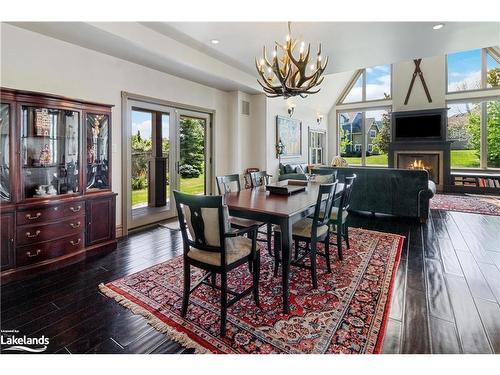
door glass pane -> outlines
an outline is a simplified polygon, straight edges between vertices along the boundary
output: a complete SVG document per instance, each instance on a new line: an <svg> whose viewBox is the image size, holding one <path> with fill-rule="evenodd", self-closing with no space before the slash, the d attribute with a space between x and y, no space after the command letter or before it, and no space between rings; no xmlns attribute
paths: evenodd
<svg viewBox="0 0 500 375"><path fill-rule="evenodd" d="M206 125L205 120L184 116L180 117L179 132L180 154L179 166L180 178L180 190L184 193L201 195L205 194L205 137Z"/></svg>
<svg viewBox="0 0 500 375"><path fill-rule="evenodd" d="M170 175L170 167L169 169L170 161L170 137L169 133L170 129L169 123L170 119L170 115L163 113L161 118L162 136L162 157L166 158L165 165L166 169L165 173L166 183L166 191L167 207L170 207L170 195L171 189L170 180L171 182Z"/></svg>
<svg viewBox="0 0 500 375"><path fill-rule="evenodd" d="M491 168L500 168L500 101L491 101L486 103L487 109L487 166Z"/></svg>
<svg viewBox="0 0 500 375"><path fill-rule="evenodd" d="M451 145L451 168L478 168L480 165L480 135L481 131L480 108L480 104L468 103L457 103L455 104L449 104L448 117L448 127L447 132L448 136L448 140L453 141Z"/></svg>
<svg viewBox="0 0 500 375"><path fill-rule="evenodd" d="M361 165L361 146L363 137L362 130L362 119L363 115L362 112L343 112L339 114L340 150L340 155L347 160L349 165Z"/></svg>
<svg viewBox="0 0 500 375"><path fill-rule="evenodd" d="M388 150L391 134L390 129L390 113L386 110L375 110L371 111L367 111L365 115L365 129L367 133L366 140L367 140L366 153L366 165L379 166L388 166Z"/></svg>
<svg viewBox="0 0 500 375"><path fill-rule="evenodd" d="M10 132L10 128L9 124L10 120L10 105L3 103L0 106L0 200L10 200L10 185L9 152Z"/></svg>
<svg viewBox="0 0 500 375"><path fill-rule="evenodd" d="M53 196L78 192L80 188L79 183L79 112L46 108L22 107L21 146L22 190L25 198Z"/></svg>
<svg viewBox="0 0 500 375"><path fill-rule="evenodd" d="M132 110L131 155L131 171L132 209L148 206L148 182L149 170L148 162L152 155L152 126L153 114L150 112Z"/></svg>
<svg viewBox="0 0 500 375"><path fill-rule="evenodd" d="M389 99L391 95L391 65L382 65L380 66L376 66L366 69L366 100L372 100Z"/></svg>
<svg viewBox="0 0 500 375"><path fill-rule="evenodd" d="M87 190L110 189L109 178L109 116L105 114L87 114L87 125L86 129L87 145Z"/></svg>

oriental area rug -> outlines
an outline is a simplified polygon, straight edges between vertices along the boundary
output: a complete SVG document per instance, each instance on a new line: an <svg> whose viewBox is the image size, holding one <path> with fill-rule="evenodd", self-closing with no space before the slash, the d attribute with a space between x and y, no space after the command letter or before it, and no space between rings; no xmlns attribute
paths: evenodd
<svg viewBox="0 0 500 375"><path fill-rule="evenodd" d="M437 209L441 210L462 212L469 213L488 215L500 216L500 197L484 195L485 196L477 195L459 195L437 194L430 200L430 205L431 209Z"/></svg>
<svg viewBox="0 0 500 375"><path fill-rule="evenodd" d="M145 317L152 326L172 339L189 348L194 348L197 353L313 353L317 354L356 353L377 353L381 351L388 315L395 275L399 262L404 236L353 228L349 232L351 248L346 250L344 243L344 260L338 260L335 247L331 245L332 263L332 273L326 273L326 265L322 257L318 257L318 288L313 290L309 270L291 266L290 293L290 315L283 314L281 276L273 277L273 260L263 247L261 251L260 308L256 306L252 296L247 296L233 305L228 309L226 338L219 337L220 297L219 291L203 284L191 294L186 318L181 317L183 278L182 256L176 258L99 287L103 293L134 312ZM240 292L250 285L252 278L246 264L230 272L228 278L229 288ZM192 268L192 285L203 275L203 271Z"/></svg>

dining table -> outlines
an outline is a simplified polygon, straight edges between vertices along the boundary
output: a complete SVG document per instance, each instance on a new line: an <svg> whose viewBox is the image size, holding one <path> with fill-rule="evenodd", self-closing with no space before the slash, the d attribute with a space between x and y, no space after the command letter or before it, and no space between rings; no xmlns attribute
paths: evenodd
<svg viewBox="0 0 500 375"><path fill-rule="evenodd" d="M289 195L283 195L270 192L266 190L266 186L261 186L242 190L238 192L229 192L224 195L224 202L227 206L229 210L229 214L232 216L264 222L279 225L281 230L282 287L283 307L284 314L289 314L290 310L289 296L290 265L292 258L292 229L294 223L313 214L318 197L320 183L316 182L308 182L304 191L299 192ZM344 188L344 183L338 183L336 188L335 199L338 199L342 193ZM279 184L286 184L287 181L278 183Z"/></svg>

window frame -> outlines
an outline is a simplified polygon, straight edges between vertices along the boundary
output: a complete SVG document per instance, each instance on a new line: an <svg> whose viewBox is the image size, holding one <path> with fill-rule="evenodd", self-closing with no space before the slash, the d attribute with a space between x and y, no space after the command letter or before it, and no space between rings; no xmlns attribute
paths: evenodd
<svg viewBox="0 0 500 375"><path fill-rule="evenodd" d="M481 52L481 88L468 90L454 91L449 91L449 79L448 56L451 54L445 54L445 86L446 88L445 95L457 95L467 93L483 92L493 90L499 90L500 86L498 87L487 87L487 75L488 71L487 66L487 54L489 53L492 58L500 64L500 53L500 47L492 46L494 47L490 47L480 48ZM494 48L499 48L498 52L499 56L496 56L495 57L496 51L495 53ZM469 50L459 51L455 53L467 52L476 49L471 49ZM392 82L392 74L391 76L391 84ZM497 61L497 57L499 58ZM490 51L493 50L493 52Z"/></svg>
<svg viewBox="0 0 500 375"><path fill-rule="evenodd" d="M364 103L372 103L392 101L393 97L392 96L394 90L393 83L393 76L394 64L380 64L383 65L390 65L390 94L389 98L372 99L366 100L366 83L367 85L366 70L368 68L362 68L355 71L337 100L335 105L354 105ZM345 100L348 95L360 77L362 77L362 97L361 101L345 102Z"/></svg>
<svg viewBox="0 0 500 375"><path fill-rule="evenodd" d="M497 168L493 167L488 167L487 154L488 156L487 125L487 102L494 101L500 101L500 96L484 96L480 97L473 97L457 99L450 99L446 100L446 106L454 104L463 104L468 103L480 105L480 155L479 160L480 164L479 168L469 168L463 167L453 168L451 164L451 154L450 157L450 170L455 171L499 171L500 167ZM446 138L448 141L448 125L446 131ZM489 88L494 89L498 90L498 88Z"/></svg>

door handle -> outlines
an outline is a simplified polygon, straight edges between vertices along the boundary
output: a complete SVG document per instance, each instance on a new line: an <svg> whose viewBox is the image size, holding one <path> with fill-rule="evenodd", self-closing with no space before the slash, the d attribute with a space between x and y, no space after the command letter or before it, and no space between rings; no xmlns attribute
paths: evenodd
<svg viewBox="0 0 500 375"><path fill-rule="evenodd" d="M180 174L180 161L177 161L176 164L176 168L177 174Z"/></svg>

